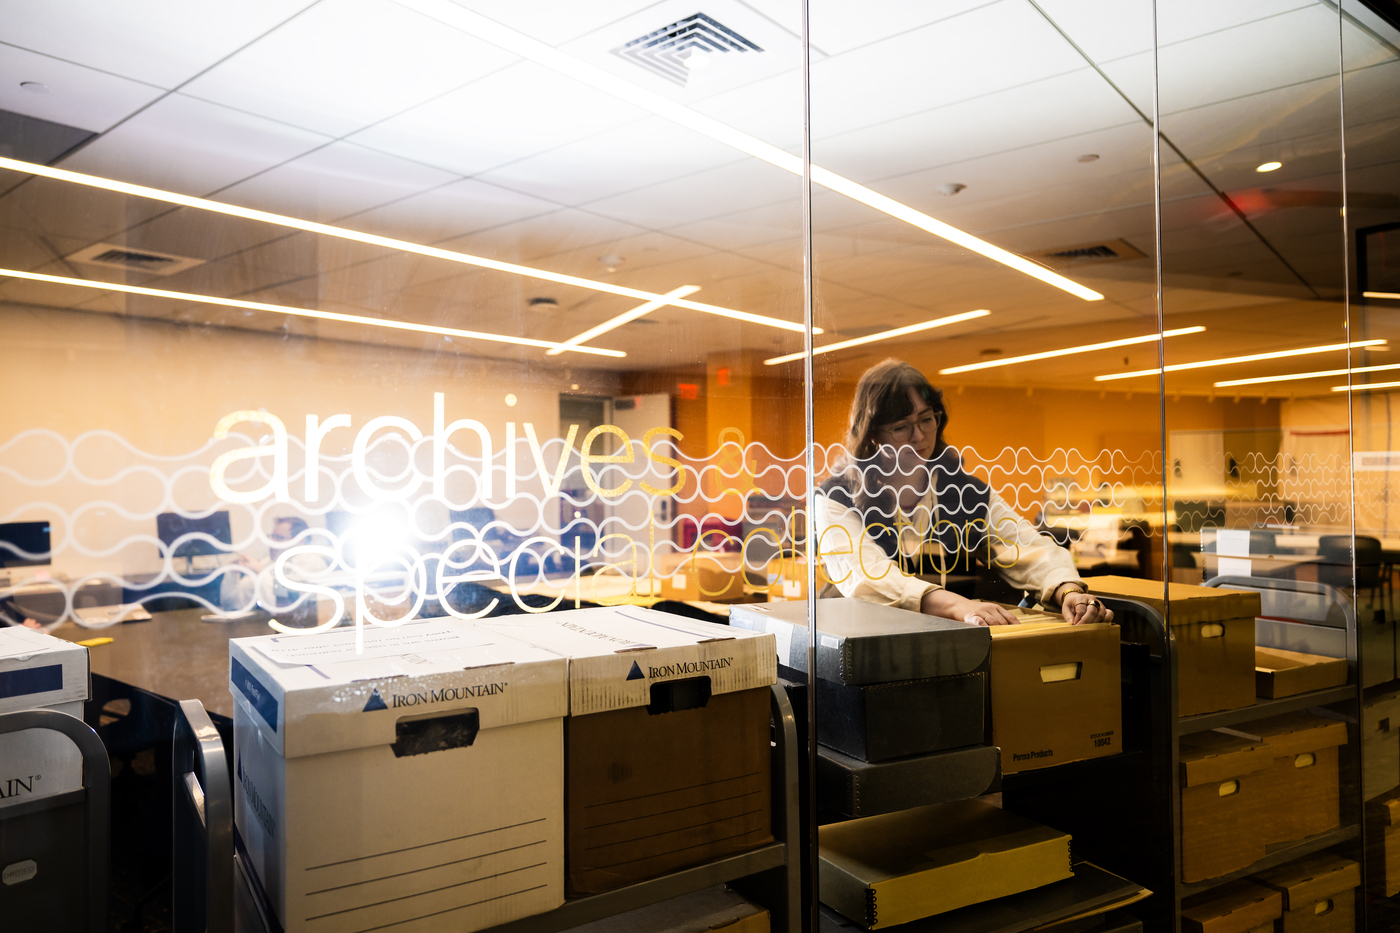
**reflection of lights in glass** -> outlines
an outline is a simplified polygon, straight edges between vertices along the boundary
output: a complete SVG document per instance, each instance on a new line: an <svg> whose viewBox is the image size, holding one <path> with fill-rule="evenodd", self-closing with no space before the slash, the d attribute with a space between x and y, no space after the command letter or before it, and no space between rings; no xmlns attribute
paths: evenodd
<svg viewBox="0 0 1400 933"><path fill-rule="evenodd" d="M515 407L518 400L514 393L506 395L504 400L506 405L509 407Z"/></svg>
<svg viewBox="0 0 1400 933"><path fill-rule="evenodd" d="M847 348L896 337L987 316L992 312L983 309L937 319L814 348L812 352L814 356ZM773 365L798 360L804 357L803 351L764 360L766 365Z"/></svg>
<svg viewBox="0 0 1400 933"><path fill-rule="evenodd" d="M1372 298L1393 299L1400 300L1400 293L1369 291L1364 291L1362 297Z"/></svg>
<svg viewBox="0 0 1400 933"><path fill-rule="evenodd" d="M801 176L804 171L801 157L737 129L558 50L538 40L446 0L397 0L401 5L491 43L534 62L794 174ZM810 174L813 182L1086 300L1101 300L1104 296L1029 260L994 245L826 169L813 165Z"/></svg>
<svg viewBox="0 0 1400 933"><path fill-rule="evenodd" d="M0 156L0 168L88 186L222 214L444 260L607 293L650 301L663 296L641 290L486 258L253 209L8 158ZM667 303L702 312L802 333L803 325L765 316L677 298Z"/></svg>
<svg viewBox="0 0 1400 933"><path fill-rule="evenodd" d="M1215 382L1214 387L1228 387L1297 380L1344 375L1348 373L1348 369L1334 369L1332 370L1299 373ZM1374 372L1400 369L1400 363L1351 368L1350 373Z"/></svg>
<svg viewBox="0 0 1400 933"><path fill-rule="evenodd" d="M1256 168L1256 172L1265 173L1274 171L1282 167L1282 163L1277 161L1271 161L1261 164Z"/></svg>
<svg viewBox="0 0 1400 933"><path fill-rule="evenodd" d="M941 375L953 374L998 367L1023 362L1040 360L1156 341L1160 338L1157 334L1123 339L1042 352L938 370ZM1162 336L1169 337L1203 332L1205 328L1201 326L1189 327L1165 331Z"/></svg>
<svg viewBox="0 0 1400 933"><path fill-rule="evenodd" d="M1391 382L1373 383L1369 384L1349 386L1345 385L1331 387L1333 392L1347 391L1349 389L1356 391L1366 391L1378 389L1386 389L1400 387L1400 382Z"/></svg>
<svg viewBox="0 0 1400 933"><path fill-rule="evenodd" d="M245 309L432 334L449 335L476 340L571 351L620 358L627 356L624 351L578 346L566 346L550 341L472 331L311 309L297 308L265 303L71 278L0 268L0 277L9 277L161 298Z"/></svg>
<svg viewBox="0 0 1400 933"><path fill-rule="evenodd" d="M563 342L559 347L547 351L546 355L558 355L567 349L578 345L669 304L668 299L683 297L699 290L700 286L686 285L667 293L659 300L648 302L622 314ZM573 388L578 389L576 384Z"/></svg>
<svg viewBox="0 0 1400 933"><path fill-rule="evenodd" d="M1317 346L1281 351L1169 365L1165 367L1165 372L1171 372L1209 367L1290 357L1325 352L1375 346L1387 343L1384 338L1346 343ZM1159 374L1163 369L1152 369L1140 371L1096 376L1094 381L1105 381Z"/></svg>

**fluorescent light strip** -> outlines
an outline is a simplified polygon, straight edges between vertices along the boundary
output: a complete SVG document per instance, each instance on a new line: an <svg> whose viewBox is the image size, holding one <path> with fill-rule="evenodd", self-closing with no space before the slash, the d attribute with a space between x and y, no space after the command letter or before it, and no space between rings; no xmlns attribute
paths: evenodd
<svg viewBox="0 0 1400 933"><path fill-rule="evenodd" d="M813 349L812 354L817 355L878 341L889 339L930 329L988 316L991 312L983 309L945 317L831 344ZM765 365L774 365L799 360L806 356L802 351L765 360Z"/></svg>
<svg viewBox="0 0 1400 933"><path fill-rule="evenodd" d="M1373 298L1391 299L1400 300L1400 293L1369 291L1364 291L1362 297Z"/></svg>
<svg viewBox="0 0 1400 933"><path fill-rule="evenodd" d="M542 42L447 0L396 0L401 5L460 30L675 123L799 176L803 174L802 158L752 136L558 50ZM1088 301L1103 299L1103 295L1018 255L998 247L837 174L813 165L810 173L814 182Z"/></svg>
<svg viewBox="0 0 1400 933"><path fill-rule="evenodd" d="M683 297L699 290L700 286L686 285L665 294L662 300L648 302L613 318L566 341L558 347L547 351L546 355L557 355L572 347L576 346L641 317L670 303L667 299Z"/></svg>
<svg viewBox="0 0 1400 933"><path fill-rule="evenodd" d="M1344 375L1348 373L1348 369L1336 369L1334 370L1320 371L1214 382L1214 387L1230 387L1306 379ZM1400 369L1400 363L1351 368L1350 373L1374 372Z"/></svg>
<svg viewBox="0 0 1400 933"><path fill-rule="evenodd" d="M1377 389L1384 389L1400 387L1400 382L1388 382L1351 386L1344 385L1331 387L1333 392L1350 390L1361 391Z"/></svg>
<svg viewBox="0 0 1400 933"><path fill-rule="evenodd" d="M1073 347L950 368L939 370L940 375L955 374L992 368L1026 362L1158 341L1159 334L1142 336ZM1202 325L1165 331L1161 336L1168 337L1204 332Z"/></svg>
<svg viewBox="0 0 1400 933"><path fill-rule="evenodd" d="M1170 365L1163 368L1124 373L1096 376L1095 381L1107 381L1151 375L1156 375L1162 372L1172 372L1232 364L1290 357L1316 353L1368 347L1386 343L1385 338L1363 341L1302 348L1298 349Z"/></svg>
<svg viewBox="0 0 1400 933"><path fill-rule="evenodd" d="M0 276L108 291L112 291L212 305L231 307L393 329L457 337L466 339L577 352L616 358L627 357L624 351L561 344L557 342L510 336L317 310L297 308L266 303L71 278L0 268Z"/></svg>
<svg viewBox="0 0 1400 933"><path fill-rule="evenodd" d="M0 157L0 168L222 214L444 260L647 301L660 300L664 297L658 294L410 242L224 203L8 158ZM702 312L801 333L804 325L765 316L676 298L665 303Z"/></svg>

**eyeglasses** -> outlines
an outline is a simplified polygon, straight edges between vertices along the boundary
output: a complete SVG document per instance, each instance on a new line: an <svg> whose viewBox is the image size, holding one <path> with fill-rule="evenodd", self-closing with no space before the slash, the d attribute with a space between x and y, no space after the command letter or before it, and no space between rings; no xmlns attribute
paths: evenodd
<svg viewBox="0 0 1400 933"><path fill-rule="evenodd" d="M931 410L927 410L919 415L916 421L906 420L878 427L877 431L885 435L891 440L898 444L904 444L910 441L916 427L922 437L927 437L935 433L938 420L937 415Z"/></svg>

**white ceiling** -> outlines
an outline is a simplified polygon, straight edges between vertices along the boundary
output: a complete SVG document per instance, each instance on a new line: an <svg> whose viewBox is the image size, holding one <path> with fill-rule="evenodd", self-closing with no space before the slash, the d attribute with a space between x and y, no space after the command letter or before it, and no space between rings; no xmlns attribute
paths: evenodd
<svg viewBox="0 0 1400 933"><path fill-rule="evenodd" d="M61 167L659 292L694 283L699 300L799 321L801 315L801 184L795 176L388 0L82 3L77 0L10 0L0 24L0 108L101 133ZM811 6L813 161L1004 247L1026 253L1121 237L1150 257L1154 242L1151 113L1152 5L1145 0L892 0L878 6L816 0ZM1164 144L1164 253L1171 315L1211 308L1213 291L1256 303L1313 296L1269 249L1274 248L1325 298L1339 295L1343 269L1337 204L1281 205L1266 190L1340 192L1336 11L1324 2L1182 0L1159 7L1161 102L1165 135L1217 186L1246 206L1255 234ZM634 305L635 301L42 180L0 172L0 265L562 340ZM796 0L533 3L475 0L462 5L791 152L800 152L802 88ZM1151 259L1075 267L1066 273L1108 296L1091 305L820 188L813 197L821 326L850 334L985 306L993 316L959 327L962 334L1084 330L1115 320L1134 332L1155 316ZM1397 220L1400 191L1400 59L1383 40L1345 23L1348 182L1377 205L1352 207L1353 225ZM740 346L789 352L801 346L797 335L673 308L596 341L631 354L611 366L634 369L700 363L709 352ZM612 47L701 10L765 49L719 55L681 88L609 53ZM163 278L66 263L60 258L98 241L207 259L191 271ZM168 317L171 303L16 281L0 284L0 300ZM187 308L188 319L277 330L282 317ZM469 351L544 362L541 352L484 344ZM360 333L359 338L433 347L440 338ZM535 295L557 298L557 312L526 310ZM1265 177L1253 167L1272 158L1286 165ZM608 253L626 258L613 274L598 259ZM949 181L968 186L952 198L937 191ZM18 88L21 80L47 84L45 95ZM569 354L547 365L584 365Z"/></svg>

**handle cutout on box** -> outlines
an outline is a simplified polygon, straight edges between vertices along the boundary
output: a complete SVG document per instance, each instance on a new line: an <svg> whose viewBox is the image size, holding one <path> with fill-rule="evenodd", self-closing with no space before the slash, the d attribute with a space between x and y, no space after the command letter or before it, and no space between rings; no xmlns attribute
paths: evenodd
<svg viewBox="0 0 1400 933"><path fill-rule="evenodd" d="M1225 797L1234 795L1240 792L1240 784L1238 780L1230 780L1219 785L1218 791L1219 797Z"/></svg>
<svg viewBox="0 0 1400 933"><path fill-rule="evenodd" d="M1223 637L1224 633L1224 625L1220 623L1203 623L1200 628L1200 638L1212 638Z"/></svg>
<svg viewBox="0 0 1400 933"><path fill-rule="evenodd" d="M479 715L476 707L451 711L443 715L400 719L396 724L396 740L391 747L396 758L472 746L479 731Z"/></svg>
<svg viewBox="0 0 1400 933"><path fill-rule="evenodd" d="M1315 753L1301 753L1294 758L1294 767L1300 769L1313 766L1316 761Z"/></svg>
<svg viewBox="0 0 1400 933"><path fill-rule="evenodd" d="M1314 915L1324 915L1331 912L1334 907L1334 903L1331 898L1317 902L1314 907Z"/></svg>
<svg viewBox="0 0 1400 933"><path fill-rule="evenodd" d="M647 708L648 715L654 715L701 708L706 706L711 696L711 681L709 675L691 678L653 683L650 688L651 701Z"/></svg>
<svg viewBox="0 0 1400 933"><path fill-rule="evenodd" d="M1080 679L1082 670L1082 662L1068 662L1056 664L1045 665L1040 668L1040 676L1043 683L1052 683L1076 680Z"/></svg>

